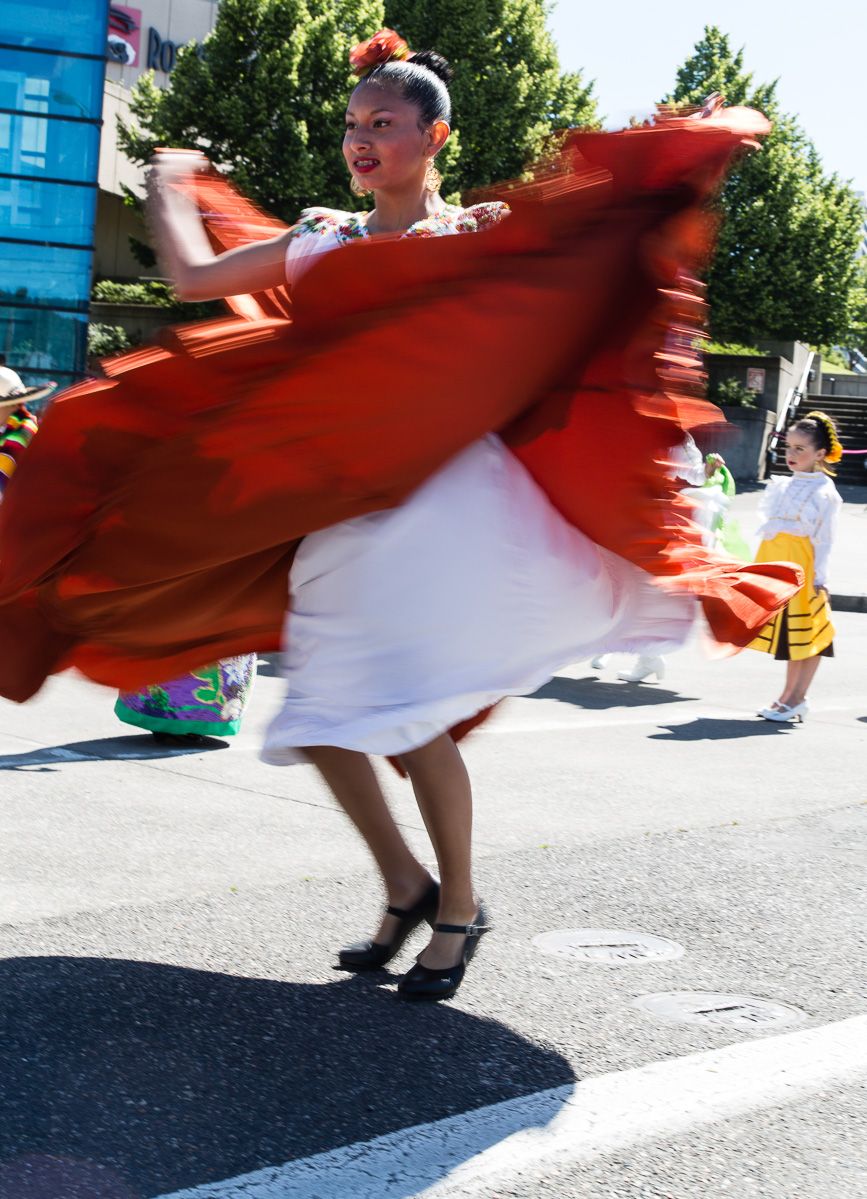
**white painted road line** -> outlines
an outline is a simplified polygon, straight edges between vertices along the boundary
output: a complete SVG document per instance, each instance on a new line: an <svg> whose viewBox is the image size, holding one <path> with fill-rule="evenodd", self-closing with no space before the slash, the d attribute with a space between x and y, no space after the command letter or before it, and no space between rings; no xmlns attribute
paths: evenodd
<svg viewBox="0 0 867 1199"><path fill-rule="evenodd" d="M751 1111L795 1103L814 1092L863 1077L867 1064L867 1014L831 1025L745 1043L604 1076L509 1101L214 1184L209 1183L160 1197L164 1199L421 1199L454 1199L479 1195L523 1170L564 1166L649 1142L659 1142Z"/></svg>

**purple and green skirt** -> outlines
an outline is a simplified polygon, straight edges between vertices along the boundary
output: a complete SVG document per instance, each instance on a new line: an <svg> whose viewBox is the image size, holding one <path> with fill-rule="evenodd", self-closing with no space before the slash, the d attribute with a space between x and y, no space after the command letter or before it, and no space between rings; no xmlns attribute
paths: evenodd
<svg viewBox="0 0 867 1199"><path fill-rule="evenodd" d="M249 654L220 660L166 683L149 686L137 692L120 694L114 710L121 721L153 732L170 734L233 735L239 731L243 713L255 675L257 655Z"/></svg>

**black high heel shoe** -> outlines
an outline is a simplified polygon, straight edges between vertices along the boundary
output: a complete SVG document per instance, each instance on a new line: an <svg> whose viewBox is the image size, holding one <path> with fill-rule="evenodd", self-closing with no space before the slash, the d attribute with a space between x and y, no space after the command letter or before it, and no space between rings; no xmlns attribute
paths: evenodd
<svg viewBox="0 0 867 1199"><path fill-rule="evenodd" d="M466 968L476 951L481 936L490 930L484 909L481 903L473 923L466 925L435 923L433 927L434 932L457 933L465 935L465 943L461 958L455 966L443 969L431 969L418 962L401 979L398 985L398 994L408 999L436 1000L447 999L454 995L462 983Z"/></svg>
<svg viewBox="0 0 867 1199"><path fill-rule="evenodd" d="M410 909L402 909L389 905L386 909L387 913L398 918L400 923L395 935L389 943L384 944L373 941L359 942L341 950L338 955L340 968L353 971L371 970L381 968L397 954L408 937L420 923L426 920L432 926L435 920L439 901L440 884L434 880L418 901Z"/></svg>

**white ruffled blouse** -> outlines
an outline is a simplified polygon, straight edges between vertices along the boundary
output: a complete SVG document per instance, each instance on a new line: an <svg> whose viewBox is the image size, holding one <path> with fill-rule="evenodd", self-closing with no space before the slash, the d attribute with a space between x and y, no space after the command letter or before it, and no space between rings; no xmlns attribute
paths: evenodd
<svg viewBox="0 0 867 1199"><path fill-rule="evenodd" d="M809 538L813 546L815 558L814 579L816 587L827 586L828 559L837 528L839 512L842 500L830 478L821 471L809 472L795 472L790 476L772 476L758 506L758 512L762 521L758 536L768 541L780 533Z"/></svg>

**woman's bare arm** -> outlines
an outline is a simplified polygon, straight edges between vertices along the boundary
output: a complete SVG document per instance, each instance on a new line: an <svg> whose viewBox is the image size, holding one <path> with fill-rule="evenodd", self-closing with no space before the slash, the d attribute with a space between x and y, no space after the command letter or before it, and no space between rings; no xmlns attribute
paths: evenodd
<svg viewBox="0 0 867 1199"><path fill-rule="evenodd" d="M185 153L158 154L154 161L149 200L149 213L158 244L158 253L180 299L186 301L203 301L271 289L285 283L285 256L290 234L286 231L269 240L235 248L219 255L214 254L196 207L168 184L206 164L203 156Z"/></svg>

